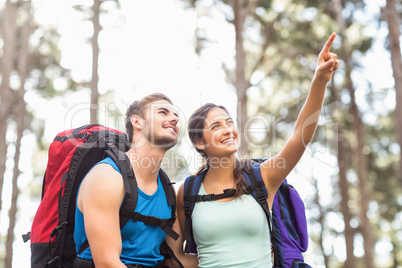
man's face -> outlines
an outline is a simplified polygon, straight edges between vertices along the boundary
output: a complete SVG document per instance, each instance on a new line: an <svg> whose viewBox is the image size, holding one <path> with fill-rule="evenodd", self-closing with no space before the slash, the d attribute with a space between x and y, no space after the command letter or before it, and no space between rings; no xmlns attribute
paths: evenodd
<svg viewBox="0 0 402 268"><path fill-rule="evenodd" d="M146 110L144 114L144 119L143 134L151 144L156 146L167 150L174 146L177 142L178 137L179 133L179 128L178 124L179 118L174 106L168 102L164 100L160 100L148 104Z"/></svg>

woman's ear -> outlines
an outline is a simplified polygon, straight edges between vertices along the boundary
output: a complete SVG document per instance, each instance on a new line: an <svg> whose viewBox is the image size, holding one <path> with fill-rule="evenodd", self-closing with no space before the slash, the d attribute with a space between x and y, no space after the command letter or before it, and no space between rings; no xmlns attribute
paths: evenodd
<svg viewBox="0 0 402 268"><path fill-rule="evenodd" d="M195 146L196 146L197 149L202 151L206 149L207 146L202 139L201 139L197 141Z"/></svg>

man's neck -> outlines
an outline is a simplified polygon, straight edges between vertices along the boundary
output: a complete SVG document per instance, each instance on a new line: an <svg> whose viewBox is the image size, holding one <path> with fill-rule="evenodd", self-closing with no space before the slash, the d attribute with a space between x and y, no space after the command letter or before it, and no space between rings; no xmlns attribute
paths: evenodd
<svg viewBox="0 0 402 268"><path fill-rule="evenodd" d="M139 147L134 146L126 153L132 165L135 174L138 182L140 180L146 183L148 183L157 181L157 176L164 156L166 151L162 149L150 144L151 143L146 143Z"/></svg>

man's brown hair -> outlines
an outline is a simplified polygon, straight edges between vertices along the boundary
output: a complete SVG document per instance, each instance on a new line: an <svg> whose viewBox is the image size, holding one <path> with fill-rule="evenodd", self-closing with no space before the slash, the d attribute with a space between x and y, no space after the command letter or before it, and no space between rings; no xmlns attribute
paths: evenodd
<svg viewBox="0 0 402 268"><path fill-rule="evenodd" d="M128 108L125 115L125 126L128 139L130 143L132 142L133 134L133 127L131 123L131 118L133 115L137 115L141 117L144 117L145 110L147 105L156 101L163 100L167 101L168 102L173 105L173 102L165 95L161 93L153 93L137 101L134 101Z"/></svg>

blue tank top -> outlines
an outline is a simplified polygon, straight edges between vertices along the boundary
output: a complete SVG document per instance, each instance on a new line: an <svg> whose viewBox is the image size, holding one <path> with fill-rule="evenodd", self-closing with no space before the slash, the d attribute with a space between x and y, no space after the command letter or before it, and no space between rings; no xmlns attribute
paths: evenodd
<svg viewBox="0 0 402 268"><path fill-rule="evenodd" d="M166 237L166 233L162 231L159 227L155 227L141 222L135 222L130 219L124 226L121 231L122 243L122 250L120 260L125 264L139 264L147 266L154 266L163 260L159 247ZM144 215L151 215L163 219L167 219L171 217L171 207L167 202L166 196L162 184L158 175L158 187L156 191L153 195L149 195L138 189L138 200L135 211ZM87 239L84 226L83 214L76 205L74 240L76 244L77 253ZM121 174L119 169L112 159L108 157L98 163L105 163L110 165ZM84 259L92 259L90 248L88 248L77 256Z"/></svg>

